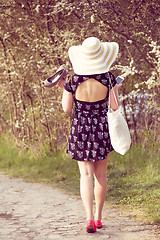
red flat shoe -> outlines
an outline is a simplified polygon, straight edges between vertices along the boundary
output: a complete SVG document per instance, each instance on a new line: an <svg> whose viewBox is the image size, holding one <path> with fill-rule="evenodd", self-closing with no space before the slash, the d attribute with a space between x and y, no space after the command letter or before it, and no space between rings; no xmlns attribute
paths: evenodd
<svg viewBox="0 0 160 240"><path fill-rule="evenodd" d="M95 220L95 222L96 228L100 228L98 229L102 228L102 222L99 220Z"/></svg>
<svg viewBox="0 0 160 240"><path fill-rule="evenodd" d="M86 232L91 233L97 232L96 231L96 226L93 220L88 220L87 223L86 228Z"/></svg>

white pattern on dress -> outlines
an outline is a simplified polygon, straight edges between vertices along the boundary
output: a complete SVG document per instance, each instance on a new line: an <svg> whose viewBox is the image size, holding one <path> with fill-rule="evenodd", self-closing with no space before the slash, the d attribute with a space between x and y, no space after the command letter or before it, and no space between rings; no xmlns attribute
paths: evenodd
<svg viewBox="0 0 160 240"><path fill-rule="evenodd" d="M78 108L81 108L82 106L82 104L78 102L77 103Z"/></svg>
<svg viewBox="0 0 160 240"><path fill-rule="evenodd" d="M83 128L83 126L78 125L78 133L81 133Z"/></svg>
<svg viewBox="0 0 160 240"><path fill-rule="evenodd" d="M88 117L88 123L91 124L91 118Z"/></svg>
<svg viewBox="0 0 160 240"><path fill-rule="evenodd" d="M81 112L78 112L78 118L82 117L81 116Z"/></svg>
<svg viewBox="0 0 160 240"><path fill-rule="evenodd" d="M93 157L96 157L96 151L95 150L91 150L91 153Z"/></svg>
<svg viewBox="0 0 160 240"><path fill-rule="evenodd" d="M85 108L88 110L90 110L91 106L86 104Z"/></svg>
<svg viewBox="0 0 160 240"><path fill-rule="evenodd" d="M98 114L99 112L99 110L93 110L92 113L94 114Z"/></svg>
<svg viewBox="0 0 160 240"><path fill-rule="evenodd" d="M68 153L72 159L74 157L74 153L70 151L68 151Z"/></svg>
<svg viewBox="0 0 160 240"><path fill-rule="evenodd" d="M74 143L70 143L71 147L71 150L74 150L75 148L75 144Z"/></svg>
<svg viewBox="0 0 160 240"><path fill-rule="evenodd" d="M82 126L86 121L86 118L82 117L81 118L81 122Z"/></svg>
<svg viewBox="0 0 160 240"><path fill-rule="evenodd" d="M107 144L107 143L104 139L103 142L104 146L108 145Z"/></svg>
<svg viewBox="0 0 160 240"><path fill-rule="evenodd" d="M75 132L75 127L72 126L72 134L76 133Z"/></svg>
<svg viewBox="0 0 160 240"><path fill-rule="evenodd" d="M98 160L103 160L104 158L100 156L98 156Z"/></svg>
<svg viewBox="0 0 160 240"><path fill-rule="evenodd" d="M95 124L99 123L98 122L97 118L93 118L94 125Z"/></svg>
<svg viewBox="0 0 160 240"><path fill-rule="evenodd" d="M75 126L76 124L77 126L78 119L74 118L73 122Z"/></svg>
<svg viewBox="0 0 160 240"><path fill-rule="evenodd" d="M82 159L83 155L83 152L81 151L77 151L77 154L80 159Z"/></svg>
<svg viewBox="0 0 160 240"><path fill-rule="evenodd" d="M89 156L89 151L87 150L85 150L87 156Z"/></svg>
<svg viewBox="0 0 160 240"><path fill-rule="evenodd" d="M102 131L103 131L103 124L101 123L99 123L99 126Z"/></svg>
<svg viewBox="0 0 160 240"><path fill-rule="evenodd" d="M76 89L76 85L72 85L72 90L75 91Z"/></svg>
<svg viewBox="0 0 160 240"><path fill-rule="evenodd" d="M95 140L95 135L94 134L90 134L90 138L92 142L93 141Z"/></svg>
<svg viewBox="0 0 160 240"><path fill-rule="evenodd" d="M90 130L90 126L86 125L85 124L85 128L87 132Z"/></svg>
<svg viewBox="0 0 160 240"><path fill-rule="evenodd" d="M95 149L98 149L99 145L99 143L95 142L94 141L93 145Z"/></svg>
<svg viewBox="0 0 160 240"><path fill-rule="evenodd" d="M108 73L105 73L105 76L108 80L109 74Z"/></svg>
<svg viewBox="0 0 160 240"><path fill-rule="evenodd" d="M87 140L87 136L89 135L86 134L82 134L82 140L85 141Z"/></svg>
<svg viewBox="0 0 160 240"><path fill-rule="evenodd" d="M101 74L97 75L95 78L98 80L102 79L101 78Z"/></svg>
<svg viewBox="0 0 160 240"><path fill-rule="evenodd" d="M103 139L103 132L98 132L98 137L99 139Z"/></svg>
<svg viewBox="0 0 160 240"><path fill-rule="evenodd" d="M85 77L84 75L83 79L84 81L89 79L89 77Z"/></svg>
<svg viewBox="0 0 160 240"><path fill-rule="evenodd" d="M105 151L105 149L104 148L100 148L100 154L103 155L104 155Z"/></svg>
<svg viewBox="0 0 160 240"><path fill-rule="evenodd" d="M84 142L80 141L77 141L78 146L80 149L84 149Z"/></svg>
<svg viewBox="0 0 160 240"><path fill-rule="evenodd" d="M108 133L106 132L104 132L104 137L107 138L108 138Z"/></svg>
<svg viewBox="0 0 160 240"><path fill-rule="evenodd" d="M92 131L95 132L96 130L96 126L92 126Z"/></svg>
<svg viewBox="0 0 160 240"><path fill-rule="evenodd" d="M106 80L108 79L103 79L101 80L104 85L106 85L108 81Z"/></svg>
<svg viewBox="0 0 160 240"><path fill-rule="evenodd" d="M96 108L100 108L100 104L96 104L95 107Z"/></svg>
<svg viewBox="0 0 160 240"><path fill-rule="evenodd" d="M77 141L77 136L73 136L74 143L75 142Z"/></svg>
<svg viewBox="0 0 160 240"><path fill-rule="evenodd" d="M101 106L104 108L108 107L107 106L107 102L104 102Z"/></svg>
<svg viewBox="0 0 160 240"><path fill-rule="evenodd" d="M89 148L91 147L91 143L89 142L87 142L88 149Z"/></svg>
<svg viewBox="0 0 160 240"><path fill-rule="evenodd" d="M79 78L79 76L74 76L74 81L77 82Z"/></svg>
<svg viewBox="0 0 160 240"><path fill-rule="evenodd" d="M106 119L106 117L100 117L102 123L105 123Z"/></svg>

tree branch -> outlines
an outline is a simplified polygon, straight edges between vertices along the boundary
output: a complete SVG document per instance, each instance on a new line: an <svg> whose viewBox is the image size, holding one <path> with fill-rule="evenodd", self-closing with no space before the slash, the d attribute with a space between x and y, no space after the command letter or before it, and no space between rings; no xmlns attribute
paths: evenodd
<svg viewBox="0 0 160 240"><path fill-rule="evenodd" d="M89 0L87 0L88 3L94 14L98 16L101 21L102 21L110 27L113 31L117 33L121 36L125 38L127 40L131 40L132 42L132 43L141 55L145 61L150 67L155 68L153 64L150 62L149 61L140 49L140 47L139 47L134 39L123 32L120 31L116 28L108 21L101 16L98 12L98 11L93 8L92 5L91 1Z"/></svg>

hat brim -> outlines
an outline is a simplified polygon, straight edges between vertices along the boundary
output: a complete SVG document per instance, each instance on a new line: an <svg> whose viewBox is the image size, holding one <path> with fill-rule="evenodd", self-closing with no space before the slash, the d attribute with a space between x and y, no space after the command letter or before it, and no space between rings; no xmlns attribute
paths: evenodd
<svg viewBox="0 0 160 240"><path fill-rule="evenodd" d="M75 73L79 75L86 75L99 74L103 73L108 72L111 66L115 60L118 54L119 48L119 47L118 43L114 42L101 42L102 51L100 55L97 57L89 57L82 54L82 47L81 45L77 46L73 46L69 48L69 57L70 59Z"/></svg>

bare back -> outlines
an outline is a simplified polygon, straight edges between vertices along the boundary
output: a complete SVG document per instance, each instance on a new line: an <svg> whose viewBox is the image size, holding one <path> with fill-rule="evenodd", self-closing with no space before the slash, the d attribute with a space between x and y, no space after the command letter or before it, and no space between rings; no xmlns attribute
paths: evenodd
<svg viewBox="0 0 160 240"><path fill-rule="evenodd" d="M92 78L90 78L79 85L76 90L75 95L76 99L82 101L90 102L94 102L105 99L105 96L106 98L108 92L108 88L96 80Z"/></svg>

